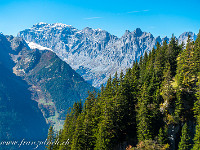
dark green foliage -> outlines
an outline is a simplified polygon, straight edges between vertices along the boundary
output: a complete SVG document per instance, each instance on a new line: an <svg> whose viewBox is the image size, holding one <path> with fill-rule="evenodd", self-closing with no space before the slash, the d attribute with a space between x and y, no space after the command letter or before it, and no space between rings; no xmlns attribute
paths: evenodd
<svg viewBox="0 0 200 150"><path fill-rule="evenodd" d="M137 130L138 140L139 142L142 141L149 139L153 138L152 137L152 133L150 132L151 126L150 128L151 122L149 112L147 107L149 103L149 96L147 92L147 88L145 84L144 84L142 88L143 93L142 91L141 98L139 100L138 104L137 108L138 106L137 115Z"/></svg>
<svg viewBox="0 0 200 150"><path fill-rule="evenodd" d="M162 128L159 129L158 140L157 140L159 144L167 144L168 142L167 132L167 128L165 127L164 129Z"/></svg>
<svg viewBox="0 0 200 150"><path fill-rule="evenodd" d="M193 112L188 110L193 107L193 106L195 98L196 86L198 74L197 75L195 64L195 59L194 54L195 56L194 49L194 44L190 41L190 37L188 37L188 42L185 50L181 53L177 59L177 68L176 73L177 71L176 78L175 76L177 83L177 96L175 113L176 117L183 121L188 118L189 119L194 114L189 114Z"/></svg>
<svg viewBox="0 0 200 150"><path fill-rule="evenodd" d="M189 150L191 146L190 142L190 138L187 124L185 123L183 127L182 126L182 130L181 141L179 143L178 150Z"/></svg>
<svg viewBox="0 0 200 150"><path fill-rule="evenodd" d="M196 118L196 126L195 135L193 141L194 141L194 145L192 150L199 150L200 148L200 81L198 76L197 89L196 96L197 98L196 102L194 104L194 114Z"/></svg>
<svg viewBox="0 0 200 150"><path fill-rule="evenodd" d="M196 131L194 139L193 138L194 144L192 150L199 150L200 148L200 126L199 122L196 126Z"/></svg>
<svg viewBox="0 0 200 150"><path fill-rule="evenodd" d="M171 70L172 76L175 76L176 72L177 63L176 59L181 50L182 47L180 46L178 46L178 42L173 34L167 50L166 53L167 60L170 64L170 68Z"/></svg>

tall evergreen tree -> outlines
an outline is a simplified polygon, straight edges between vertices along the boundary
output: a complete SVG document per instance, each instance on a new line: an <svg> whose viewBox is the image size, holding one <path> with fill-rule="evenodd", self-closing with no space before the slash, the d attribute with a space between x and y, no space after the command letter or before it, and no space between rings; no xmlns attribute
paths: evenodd
<svg viewBox="0 0 200 150"><path fill-rule="evenodd" d="M177 64L176 59L181 50L181 48L182 47L178 46L178 42L173 34L169 44L168 48L166 52L166 57L168 61L170 64L170 65L172 76L175 76L176 72L176 70Z"/></svg>
<svg viewBox="0 0 200 150"><path fill-rule="evenodd" d="M53 150L58 150L61 143L61 139L60 141L61 137L61 134L62 130L61 130L56 134L53 147ZM66 144L67 144L67 143L66 142Z"/></svg>
<svg viewBox="0 0 200 150"><path fill-rule="evenodd" d="M84 140L83 125L83 117L84 117L83 115L79 115L76 122L76 125L72 139L71 146L71 150L80 150L84 149L85 139Z"/></svg>
<svg viewBox="0 0 200 150"><path fill-rule="evenodd" d="M163 129L162 126L159 130L158 139L158 143L161 144L167 144L168 138L167 140L167 135L166 131L167 133L166 129Z"/></svg>
<svg viewBox="0 0 200 150"><path fill-rule="evenodd" d="M188 36L188 42L186 48L180 55L177 59L177 64L178 64L176 77L177 85L177 96L175 113L177 117L177 118L181 118L180 120L184 121L186 119L190 119L192 114L191 115L191 111L187 111L193 107L195 96L195 89L197 80L197 76L195 71L195 67L194 52L193 44L191 41L190 36Z"/></svg>
<svg viewBox="0 0 200 150"><path fill-rule="evenodd" d="M197 90L196 95L197 99L195 103L194 104L194 115L196 119L196 127L194 139L193 138L194 143L193 148L192 150L199 150L200 148L200 79L199 77L198 79L197 86ZM200 77L200 73L199 76Z"/></svg>
<svg viewBox="0 0 200 150"><path fill-rule="evenodd" d="M174 112L172 111L174 106L173 101L174 97L175 99L174 92L172 85L172 79L171 75L170 64L168 63L167 62L164 70L164 75L163 77L164 79L161 85L161 91L160 95L161 94L164 101L163 102L160 108L161 108L161 111L167 118L168 114L172 114Z"/></svg>
<svg viewBox="0 0 200 150"><path fill-rule="evenodd" d="M62 144L59 146L59 150L68 149L70 149L72 142L74 133L76 126L77 119L80 114L82 110L82 107L81 102L75 102L72 109L70 111L67 115L64 125L63 130L61 134L61 138L60 141L61 143L65 143L67 142L70 144Z"/></svg>
<svg viewBox="0 0 200 150"><path fill-rule="evenodd" d="M147 88L145 84L144 84L142 88L141 99L140 97L137 105L137 135L139 143L141 141L147 140L152 138L152 135L150 129L151 129L150 124L151 126L151 120L149 114L148 108L147 108L149 101L149 96L147 92Z"/></svg>
<svg viewBox="0 0 200 150"><path fill-rule="evenodd" d="M194 45L194 54L195 66L195 70L196 68L195 72L200 72L200 30L197 36L197 38Z"/></svg>
<svg viewBox="0 0 200 150"><path fill-rule="evenodd" d="M195 134L194 139L193 138L194 144L192 150L200 150L200 124L199 122L196 126L196 130Z"/></svg>
<svg viewBox="0 0 200 150"><path fill-rule="evenodd" d="M47 143L46 149L49 150L53 150L54 145L54 141L55 137L54 136L54 131L52 126L51 125L48 132Z"/></svg>
<svg viewBox="0 0 200 150"><path fill-rule="evenodd" d="M191 146L190 142L190 138L187 124L186 122L182 128L182 132L181 141L180 141L178 146L178 150L189 150Z"/></svg>

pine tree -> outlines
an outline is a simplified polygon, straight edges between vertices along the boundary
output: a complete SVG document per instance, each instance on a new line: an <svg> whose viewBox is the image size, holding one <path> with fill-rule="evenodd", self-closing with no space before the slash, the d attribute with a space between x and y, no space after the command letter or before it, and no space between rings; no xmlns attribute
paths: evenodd
<svg viewBox="0 0 200 150"><path fill-rule="evenodd" d="M170 68L171 70L172 76L175 76L176 72L176 70L177 64L176 59L181 50L181 48L182 47L178 46L178 42L175 37L173 34L169 44L168 48L166 52L166 56L167 60L170 64Z"/></svg>
<svg viewBox="0 0 200 150"><path fill-rule="evenodd" d="M61 143L60 138L61 140L61 136L62 130L61 130L56 134L53 147L53 150L58 150Z"/></svg>
<svg viewBox="0 0 200 150"><path fill-rule="evenodd" d="M83 146L84 148L84 144L85 140L83 136L83 117L84 117L83 115L79 115L76 122L76 125L72 139L71 146L71 150L80 150L84 149Z"/></svg>
<svg viewBox="0 0 200 150"><path fill-rule="evenodd" d="M137 135L139 143L141 141L147 140L152 138L152 135L150 131L151 127L150 128L151 122L151 121L148 110L147 105L148 107L149 100L149 96L147 92L147 88L145 84L144 84L142 88L141 99L140 97L137 105Z"/></svg>
<svg viewBox="0 0 200 150"><path fill-rule="evenodd" d="M118 90L119 82L117 71L114 76L114 78L112 82L113 90L114 90L114 94L116 94L117 90Z"/></svg>
<svg viewBox="0 0 200 150"><path fill-rule="evenodd" d="M62 143L66 143L66 142L70 144L62 144L59 146L59 150L68 149L70 149L72 142L74 133L76 126L77 119L80 114L82 111L82 107L81 102L75 102L72 109L70 109L70 111L67 115L64 125L63 130L61 134L61 137L60 142Z"/></svg>
<svg viewBox="0 0 200 150"><path fill-rule="evenodd" d="M96 142L94 150L108 150L112 149L113 145L117 143L115 142L114 138L115 140L116 131L114 129L113 121L111 117L111 113L108 113L107 110L105 110L103 118L103 120L99 123L97 132L95 138L96 138Z"/></svg>
<svg viewBox="0 0 200 150"><path fill-rule="evenodd" d="M171 75L170 64L168 63L166 63L166 66L164 70L164 75L163 77L164 79L161 85L161 91L160 95L161 94L164 101L161 106L161 112L167 117L170 112L170 114L174 113L170 110L173 110L173 100L175 96L174 95L174 91L172 85L172 79Z"/></svg>
<svg viewBox="0 0 200 150"><path fill-rule="evenodd" d="M51 125L48 132L47 143L46 149L49 150L53 150L53 148L54 144L53 146L54 140L54 133L53 128Z"/></svg>
<svg viewBox="0 0 200 150"><path fill-rule="evenodd" d="M175 78L177 82L177 96L175 113L176 117L183 121L186 119L189 119L192 114L191 115L191 111L187 111L190 110L193 106L193 105L195 98L195 89L197 80L197 76L195 71L195 67L194 52L193 44L191 41L190 36L188 36L188 42L185 50L181 53L177 59L177 73Z"/></svg>
<svg viewBox="0 0 200 150"><path fill-rule="evenodd" d="M165 127L164 131L162 127L159 129L158 139L158 143L161 144L167 144L168 139L167 138L167 127Z"/></svg>
<svg viewBox="0 0 200 150"><path fill-rule="evenodd" d="M186 49L183 51L178 59L178 64L177 73L176 77L178 81L178 84L182 87L180 88L184 88L188 91L194 87L195 87L195 83L197 80L196 74L195 59L194 54L195 56L193 45L191 41L190 36L188 36L188 39Z"/></svg>
<svg viewBox="0 0 200 150"><path fill-rule="evenodd" d="M193 140L194 142L193 149L191 150L199 150L200 148L200 78L197 78L199 79L197 83L197 90L196 95L197 99L195 103L194 104L194 115L196 119L196 130L195 135ZM200 77L200 73L199 76Z"/></svg>
<svg viewBox="0 0 200 150"><path fill-rule="evenodd" d="M197 36L197 38L194 45L194 55L195 67L193 68L197 69L194 71L198 73L199 71L200 73L200 30Z"/></svg>
<svg viewBox="0 0 200 150"><path fill-rule="evenodd" d="M197 85L196 92L195 97L196 95L196 102L195 100L193 111L194 109L194 115L196 118L197 122L200 122L200 72L199 74L198 81L196 85Z"/></svg>
<svg viewBox="0 0 200 150"><path fill-rule="evenodd" d="M98 117L96 113L95 115L96 110L95 112L92 111L92 107L93 107L96 100L96 94L94 91L93 93L89 93L89 95L85 103L85 108L83 114L84 114L83 127L83 134L82 138L84 139L83 149L94 149L95 140L97 140L94 137L94 128L98 126L97 125L95 121L95 117Z"/></svg>
<svg viewBox="0 0 200 150"><path fill-rule="evenodd" d="M165 56L163 51L162 48L158 42L157 43L156 48L157 46L155 59L154 66L155 72L157 79L157 80L161 80L164 67L165 60Z"/></svg>
<svg viewBox="0 0 200 150"><path fill-rule="evenodd" d="M193 138L194 144L192 150L200 150L200 126L199 122L196 126L196 130L195 134L194 139Z"/></svg>
<svg viewBox="0 0 200 150"><path fill-rule="evenodd" d="M178 150L189 150L191 146L190 142L190 138L187 124L186 122L182 128L182 132L181 141L180 141L178 146Z"/></svg>

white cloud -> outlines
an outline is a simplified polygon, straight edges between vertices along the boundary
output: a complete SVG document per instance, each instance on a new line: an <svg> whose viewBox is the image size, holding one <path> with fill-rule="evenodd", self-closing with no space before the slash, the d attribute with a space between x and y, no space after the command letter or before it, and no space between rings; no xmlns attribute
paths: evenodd
<svg viewBox="0 0 200 150"><path fill-rule="evenodd" d="M98 19L103 18L101 17L92 17L88 18L84 18L85 20Z"/></svg>

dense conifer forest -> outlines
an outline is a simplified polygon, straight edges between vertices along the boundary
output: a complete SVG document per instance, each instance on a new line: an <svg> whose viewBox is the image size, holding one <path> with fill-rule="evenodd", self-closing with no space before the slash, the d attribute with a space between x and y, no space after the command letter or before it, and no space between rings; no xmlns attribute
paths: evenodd
<svg viewBox="0 0 200 150"><path fill-rule="evenodd" d="M152 51L140 58L139 62L136 61L131 68L127 70L126 74L120 73L116 73L114 77L110 76L106 86L102 86L100 93L90 92L88 97L84 104L80 102L76 102L67 115L63 129L58 133L54 133L53 128L49 128L48 141L51 142L46 148L50 150L116 150L120 149L137 150L163 150L167 149L178 150L200 150L200 32L195 42L191 41L189 36L186 46L177 44L179 43L173 35L168 45L166 41L161 45L158 43Z"/></svg>

